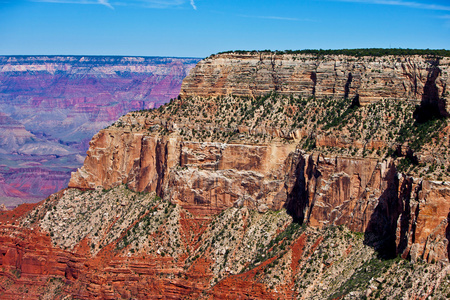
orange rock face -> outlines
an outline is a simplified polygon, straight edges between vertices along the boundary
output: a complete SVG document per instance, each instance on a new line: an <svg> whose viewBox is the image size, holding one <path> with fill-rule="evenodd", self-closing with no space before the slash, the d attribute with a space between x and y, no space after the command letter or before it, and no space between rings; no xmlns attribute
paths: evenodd
<svg viewBox="0 0 450 300"><path fill-rule="evenodd" d="M125 183L131 188L137 191L154 191L163 196L167 196L171 201L193 209L204 210L209 214L237 205L244 205L264 211L268 209L279 210L283 205L284 175L283 171L285 159L295 147L294 145L279 145L255 146L231 144L186 142L177 137L145 136L139 133L126 133L116 130L103 130L93 138L84 166L72 175L69 187L88 189L100 187L107 189Z"/></svg>
<svg viewBox="0 0 450 300"><path fill-rule="evenodd" d="M61 281L60 291L53 295L54 299L58 299L62 296L69 294L77 298L88 299L98 298L103 299L109 299L128 298L132 296L145 299L159 295L175 299L188 295L195 296L205 287L197 283L187 274L185 279L180 276L184 272L180 264L175 264L172 258L150 257L152 256L142 257L125 258L113 255L114 249L106 249L107 256L101 254L94 258L52 247L48 235L21 228L0 226L0 283L3 287L0 291L1 299L16 299L18 294L24 293L23 287L26 287L26 299L39 299L43 295L52 296L48 288L54 280ZM167 274L175 274L177 279L168 279ZM9 278L6 286L2 282L5 277ZM206 275L202 273L196 275L199 279Z"/></svg>
<svg viewBox="0 0 450 300"><path fill-rule="evenodd" d="M194 253L202 244L201 238L210 234L208 226L211 220L207 218L194 218L185 211L180 214L181 219L179 230L184 238L182 243L183 253L175 256L156 254L151 255L142 251L132 254L120 251L113 243L106 246L96 255L90 255L88 237L79 242L72 252L52 245L50 234L38 230L38 226L28 228L6 225L0 225L0 299L15 299L19 294L29 299L40 299L45 296L51 299L61 299L67 296L83 299L109 299L132 298L144 299L163 298L169 299L198 298L203 294L209 297L226 299L243 292L253 296L276 298L285 294L272 291L265 285L257 282L249 289L246 278L251 278L257 275L255 270L225 281L211 290L212 266L215 263L208 253L200 253L203 257L189 257L189 252ZM237 229L242 232L246 231L245 227ZM161 234L169 234L162 229Z"/></svg>
<svg viewBox="0 0 450 300"><path fill-rule="evenodd" d="M285 207L302 223L321 228L330 225L345 225L354 231L371 233L377 239L389 240L387 248L404 256L423 257L431 261L448 257L446 230L450 203L449 199L450 187L424 180L410 178L398 173L392 161L371 158L327 157L317 154L312 156L296 151L293 144L247 145L184 141L178 136L146 136L139 133L107 129L100 132L92 141L84 166L71 176L70 187L85 189L100 187L107 189L125 183L136 191L153 191L197 215L212 215L232 206L244 206L264 212L269 209L278 210Z"/></svg>
<svg viewBox="0 0 450 300"><path fill-rule="evenodd" d="M298 155L296 163L292 164L289 179L287 183L288 200L285 205L301 222L317 227L332 225L344 225L357 232L367 232L367 243L372 244L371 239L384 239L387 244L373 246L382 247L387 251L397 252L405 257L411 256L414 260L421 257L429 261L448 258L448 216L450 209L450 203L449 198L450 186L446 184L425 180L416 179L397 173L395 166L391 161L380 162L374 159L348 158L337 157L333 158L327 158L320 155L314 156L305 156Z"/></svg>

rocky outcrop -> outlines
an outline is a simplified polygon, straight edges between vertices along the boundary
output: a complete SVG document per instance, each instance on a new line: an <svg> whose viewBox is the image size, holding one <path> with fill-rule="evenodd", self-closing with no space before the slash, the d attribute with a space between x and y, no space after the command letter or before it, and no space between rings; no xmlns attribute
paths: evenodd
<svg viewBox="0 0 450 300"><path fill-rule="evenodd" d="M17 299L17 295L23 295L28 299L39 299L44 296L53 299L58 299L62 296L67 295L81 299L90 299L94 298L109 299L128 298L132 296L142 299L147 299L157 294L176 299L188 295L198 295L203 287L187 277L177 275L177 279L169 278L166 274L180 274L180 269L170 258L154 257L149 256L129 259L121 257L112 257L108 254L99 259L91 259L84 254L65 251L51 245L49 236L43 233L14 227L4 227L0 228L0 298L5 299Z"/></svg>
<svg viewBox="0 0 450 300"><path fill-rule="evenodd" d="M110 299L130 298L143 299L159 298L218 299L242 298L283 299L331 299L348 297L377 299L381 297L407 297L426 298L432 294L444 298L450 290L447 274L450 270L446 264L413 264L404 260L380 260L374 250L366 244L359 234L351 232L345 227L331 226L320 229L302 227L283 211L260 213L241 207L228 209L216 216L195 218L180 207L155 198L150 206L141 204L140 200L153 198L151 194L135 193L122 186L108 191L84 191L69 189L44 201L22 220L22 226L33 220L32 226L22 227L0 225L0 298L16 300L19 295L29 299L49 298ZM118 216L98 214L104 205L106 213L119 206ZM71 221L78 226L66 226L60 217L71 213ZM61 250L62 234L69 240L70 247ZM95 208L92 214L86 213L86 207ZM127 203L117 203L118 196ZM117 227L124 227L122 231L116 231ZM80 232L85 237L79 240ZM39 230L41 224L46 230Z"/></svg>
<svg viewBox="0 0 450 300"><path fill-rule="evenodd" d="M104 129L93 138L84 166L72 175L69 186L84 189L100 187L107 189L126 183L129 187L137 191L154 191L169 198L174 202L193 209L205 210L213 213L235 205L244 205L264 211L268 209L278 210L282 208L284 201L281 191L284 187L284 175L283 171L285 158L295 149L295 145L270 145L258 146L218 143L204 143L184 141L178 136L171 137L155 135L147 136L137 132L125 132L115 129Z"/></svg>
<svg viewBox="0 0 450 300"><path fill-rule="evenodd" d="M360 104L366 104L383 99L407 100L417 102L431 103L440 110L442 114L450 113L448 86L450 86L449 68L450 58L435 59L421 56L405 56L357 57L341 55L331 55L319 56L307 54L279 54L267 52L249 52L247 53L227 53L215 55L201 61L183 82L181 89L182 97L196 96L211 97L229 95L258 97L273 91L283 95L301 95L305 97L346 97L358 100Z"/></svg>
<svg viewBox="0 0 450 300"><path fill-rule="evenodd" d="M269 209L278 210L284 207L301 223L320 228L331 225L344 225L355 231L368 233L368 242L387 250L392 255L398 253L415 258L422 257L430 261L447 257L447 220L450 204L447 200L450 187L445 184L409 177L397 172L394 160L380 160L375 158L329 157L319 154L310 155L295 149L295 144L251 145L185 141L179 136L145 135L141 132L125 132L115 129L105 129L95 136L83 167L73 174L69 186L82 189L109 188L124 184L136 191L155 192L172 202L180 205L197 215L212 215L232 206L244 206L264 212Z"/></svg>
<svg viewBox="0 0 450 300"><path fill-rule="evenodd" d="M400 254L404 257L411 257L414 261L421 257L429 261L448 258L448 216L450 209L449 197L450 184L409 177L397 172L393 161L379 161L371 159L336 157L328 158L321 155L309 156L294 154L288 179L286 183L288 198L286 205L288 211L301 222L316 227L343 225L354 231L366 233L366 241L388 255Z"/></svg>

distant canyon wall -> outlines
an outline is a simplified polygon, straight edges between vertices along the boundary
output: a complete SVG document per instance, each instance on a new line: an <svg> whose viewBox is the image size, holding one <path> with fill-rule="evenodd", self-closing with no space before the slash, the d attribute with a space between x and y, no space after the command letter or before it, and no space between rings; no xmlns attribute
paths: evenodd
<svg viewBox="0 0 450 300"><path fill-rule="evenodd" d="M19 203L39 201L66 186L71 172L82 164L89 141L93 135L129 111L145 109L159 106L178 96L182 80L200 59L193 58L74 56L0 56L0 159L4 162L0 164L0 203L12 208Z"/></svg>
<svg viewBox="0 0 450 300"><path fill-rule="evenodd" d="M65 123L60 121L61 117L56 114L54 119L63 126L74 122L79 117L84 117L87 122L109 122L132 110L137 110L155 107L165 103L170 99L178 96L181 83L184 78L200 59L192 58L140 57L65 56L2 56L0 60L0 107L4 113L25 124L26 127L38 121L29 117L45 114L55 114L56 109L62 110L67 119ZM40 122L50 121L46 118ZM42 124L37 123L39 129Z"/></svg>

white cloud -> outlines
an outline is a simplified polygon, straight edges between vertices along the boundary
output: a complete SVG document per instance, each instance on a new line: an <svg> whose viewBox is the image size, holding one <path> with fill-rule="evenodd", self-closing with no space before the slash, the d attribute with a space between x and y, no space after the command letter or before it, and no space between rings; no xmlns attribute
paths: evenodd
<svg viewBox="0 0 450 300"><path fill-rule="evenodd" d="M113 9L115 8L107 1L109 0L98 0L98 3L105 6L110 8Z"/></svg>
<svg viewBox="0 0 450 300"><path fill-rule="evenodd" d="M187 0L130 0L132 1L121 2L120 5L129 6L138 6L150 8L164 8L177 7L182 5L186 3Z"/></svg>
<svg viewBox="0 0 450 300"><path fill-rule="evenodd" d="M344 2L364 3L371 4L387 5L396 6L402 6L412 8L431 10L448 11L450 11L450 6L441 5L435 4L426 4L418 2L411 1L393 0L335 0L333 1Z"/></svg>
<svg viewBox="0 0 450 300"><path fill-rule="evenodd" d="M194 0L190 0L190 3L194 10L197 10L197 8L195 4Z"/></svg>

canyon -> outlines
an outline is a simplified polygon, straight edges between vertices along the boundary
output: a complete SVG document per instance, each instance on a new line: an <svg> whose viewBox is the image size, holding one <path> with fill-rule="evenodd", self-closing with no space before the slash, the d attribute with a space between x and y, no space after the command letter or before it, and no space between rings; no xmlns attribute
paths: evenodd
<svg viewBox="0 0 450 300"><path fill-rule="evenodd" d="M357 57L340 55L282 54L264 52L216 54L198 63L183 81L179 97L155 109L144 109L126 114L92 138L83 166L72 174L68 187L39 203L0 213L1 262L0 296L10 300L18 293L31 299L45 296L50 298L113 299L121 298L274 299L436 298L445 299L450 293L449 237L450 191L450 126L447 121L449 59L445 57L403 56ZM13 124L16 132L24 132L21 126Z"/></svg>
<svg viewBox="0 0 450 300"><path fill-rule="evenodd" d="M0 61L0 186L0 202L11 208L20 203L39 201L66 186L71 172L82 164L89 141L96 132L109 125L122 115L130 111L158 107L178 95L182 80L200 59L192 58L70 56L1 56Z"/></svg>

